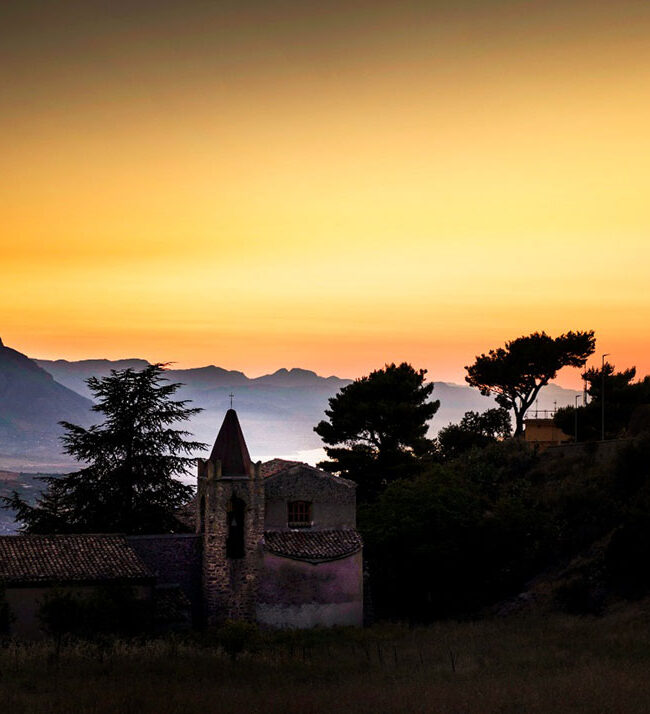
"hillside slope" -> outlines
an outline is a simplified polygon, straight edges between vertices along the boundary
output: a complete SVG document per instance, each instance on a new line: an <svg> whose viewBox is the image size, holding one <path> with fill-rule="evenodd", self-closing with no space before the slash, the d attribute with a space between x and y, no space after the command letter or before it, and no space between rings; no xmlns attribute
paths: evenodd
<svg viewBox="0 0 650 714"><path fill-rule="evenodd" d="M0 340L0 459L4 460L4 467L10 467L12 462L19 462L25 466L51 460L70 461L61 457L61 449L58 439L63 430L57 422L64 420L84 424L89 422L91 401L55 381L51 375L22 353L3 345Z"/></svg>

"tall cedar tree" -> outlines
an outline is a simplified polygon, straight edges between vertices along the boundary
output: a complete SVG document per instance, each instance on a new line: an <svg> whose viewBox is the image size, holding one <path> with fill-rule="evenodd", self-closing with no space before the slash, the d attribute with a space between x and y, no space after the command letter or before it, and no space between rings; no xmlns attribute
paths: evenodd
<svg viewBox="0 0 650 714"><path fill-rule="evenodd" d="M360 502L373 500L388 483L397 479L413 477L419 472L423 457L431 453L434 447L433 441L427 438L428 422L439 408L439 401L428 400L434 388L434 383L425 384L426 369L417 370L407 363L391 364L355 381L343 388L329 400L330 409L325 411L329 421L323 420L313 429L326 443L325 451L330 460L318 464L324 469L355 481L359 485L358 497Z"/></svg>
<svg viewBox="0 0 650 714"><path fill-rule="evenodd" d="M92 410L105 415L104 423L86 428L62 421L67 433L62 437L65 451L86 464L81 470L58 477L44 477L48 488L33 507L16 494L4 499L5 506L15 510L23 532L41 533L119 532L131 534L175 532L183 529L173 514L192 496L193 488L182 483L176 477L189 472L194 461L190 454L206 447L204 443L187 440L190 433L173 427L202 410L187 407L187 401L173 401L171 397L181 385L164 380L164 364L154 364L142 370L112 370L110 376L99 379L92 376L86 381L96 400Z"/></svg>
<svg viewBox="0 0 650 714"><path fill-rule="evenodd" d="M522 435L525 413L534 402L541 388L557 375L558 371L565 366L582 367L595 348L594 331L578 332L565 333L553 339L544 332L538 332L507 342L505 346L476 357L474 364L464 367L467 371L466 381L486 396L494 394L500 407L513 410L515 417L515 437Z"/></svg>

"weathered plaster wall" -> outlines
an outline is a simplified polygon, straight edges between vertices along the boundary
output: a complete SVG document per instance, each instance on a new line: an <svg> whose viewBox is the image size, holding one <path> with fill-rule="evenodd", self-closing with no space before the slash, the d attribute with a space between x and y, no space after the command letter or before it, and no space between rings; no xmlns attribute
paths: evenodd
<svg viewBox="0 0 650 714"><path fill-rule="evenodd" d="M361 552L338 560L315 564L283 557L264 552L256 615L258 622L271 626L303 628L340 625L363 626L363 585Z"/></svg>

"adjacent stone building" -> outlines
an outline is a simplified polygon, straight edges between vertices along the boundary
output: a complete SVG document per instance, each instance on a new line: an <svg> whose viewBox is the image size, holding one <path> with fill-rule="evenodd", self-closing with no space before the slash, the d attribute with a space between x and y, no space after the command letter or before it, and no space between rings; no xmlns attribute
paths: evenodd
<svg viewBox="0 0 650 714"><path fill-rule="evenodd" d="M34 634L39 599L51 587L86 588L118 582L136 587L139 596L160 602L162 593L177 593L187 605L187 619L195 625L213 624L229 619L242 619L273 627L362 626L363 617L362 541L356 529L356 484L305 464L277 459L264 464L252 462L235 410L228 410L209 458L198 460L197 495L180 516L195 532L184 534L135 536L105 535L53 536L0 536L0 584L4 583L15 618L15 632Z"/></svg>

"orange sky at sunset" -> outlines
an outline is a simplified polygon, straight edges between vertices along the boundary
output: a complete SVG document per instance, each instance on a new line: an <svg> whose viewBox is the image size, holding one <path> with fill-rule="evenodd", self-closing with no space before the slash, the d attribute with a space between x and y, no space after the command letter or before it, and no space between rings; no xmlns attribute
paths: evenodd
<svg viewBox="0 0 650 714"><path fill-rule="evenodd" d="M0 9L0 335L8 345L39 358L138 357L195 366L212 363L254 375L293 365L353 377L393 360L409 360L435 380L460 381L473 355L533 330L596 329L598 354L609 351L618 367L635 364L642 374L650 372L650 131L650 5L646 2L313 2L111 2L24 3ZM576 374L566 374L559 382L576 385Z"/></svg>

